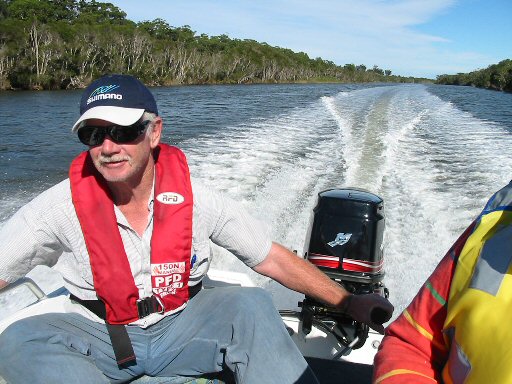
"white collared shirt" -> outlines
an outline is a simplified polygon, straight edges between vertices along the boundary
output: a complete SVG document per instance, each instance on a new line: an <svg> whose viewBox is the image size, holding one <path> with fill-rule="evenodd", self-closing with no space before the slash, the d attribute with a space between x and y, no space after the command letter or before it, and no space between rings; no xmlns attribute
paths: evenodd
<svg viewBox="0 0 512 384"><path fill-rule="evenodd" d="M67 179L47 190L23 207L0 228L0 279L11 283L24 276L37 265L54 266L63 276L66 288L74 295L84 300L97 300L93 285L92 272L84 239L78 219L72 202L69 179ZM263 261L272 246L268 230L265 225L248 214L240 204L192 180L193 200L193 237L192 241L190 285L195 285L202 279L208 270L212 256L212 242L230 251L249 267L253 267ZM115 212L119 229L133 276L141 298L152 295L150 264L150 244L153 228L153 195L148 203L149 222L141 237L132 228L120 210L115 206ZM134 324L147 326L159 320L162 315L154 314ZM70 311L83 313L83 307L79 307Z"/></svg>

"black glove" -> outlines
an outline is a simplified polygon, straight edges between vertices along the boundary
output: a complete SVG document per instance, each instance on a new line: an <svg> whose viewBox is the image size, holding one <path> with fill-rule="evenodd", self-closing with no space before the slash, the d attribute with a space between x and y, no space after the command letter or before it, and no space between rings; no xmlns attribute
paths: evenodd
<svg viewBox="0 0 512 384"><path fill-rule="evenodd" d="M373 293L371 294L367 294L357 295L351 294L342 301L341 306L341 310L355 320L359 322L367 324L371 328L384 335L384 328L382 324L388 321L392 316L394 308L392 304L385 298L377 294Z"/></svg>

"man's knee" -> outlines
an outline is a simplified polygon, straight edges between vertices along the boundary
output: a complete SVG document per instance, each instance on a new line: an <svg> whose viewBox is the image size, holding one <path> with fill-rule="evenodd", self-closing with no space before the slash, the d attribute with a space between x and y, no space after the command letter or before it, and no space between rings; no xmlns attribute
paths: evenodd
<svg viewBox="0 0 512 384"><path fill-rule="evenodd" d="M16 351L17 355L21 355L26 348L36 348L40 345L45 345L53 338L61 336L58 327L52 325L60 316L60 314L43 314L19 320L8 326L0 335L0 344L3 348L0 348L0 360L3 360L3 357L10 357L11 352Z"/></svg>
<svg viewBox="0 0 512 384"><path fill-rule="evenodd" d="M0 345L2 345L2 348L0 348L0 353L2 353L5 347L18 344L18 343L22 343L28 333L26 323L27 325L27 319L23 319L13 323L6 328L0 335Z"/></svg>
<svg viewBox="0 0 512 384"><path fill-rule="evenodd" d="M0 335L0 372L5 364L12 364L14 358L23 356L22 347L25 343L26 339L30 332L27 332L26 319L23 319L8 326Z"/></svg>

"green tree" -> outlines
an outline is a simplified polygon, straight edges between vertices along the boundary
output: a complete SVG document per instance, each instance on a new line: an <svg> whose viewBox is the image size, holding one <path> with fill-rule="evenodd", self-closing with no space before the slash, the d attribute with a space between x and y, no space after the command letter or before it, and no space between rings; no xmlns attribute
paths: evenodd
<svg viewBox="0 0 512 384"><path fill-rule="evenodd" d="M128 22L126 18L126 13L116 6L111 3L104 3L93 0L88 1L84 0L79 0L78 5L78 18L76 22L90 24L99 24L103 23L114 24L125 24Z"/></svg>
<svg viewBox="0 0 512 384"><path fill-rule="evenodd" d="M77 6L77 2L74 0L50 0L49 3L51 9L52 15L52 20L56 21L60 21L64 20L65 21L70 22L76 19L78 11Z"/></svg>
<svg viewBox="0 0 512 384"><path fill-rule="evenodd" d="M484 88L488 88L505 91L509 91L510 87L509 82L512 71L512 60L507 59L483 69L478 70L468 73L459 73L455 75L448 75L446 74L437 76L436 83L440 84L459 85L469 85Z"/></svg>
<svg viewBox="0 0 512 384"><path fill-rule="evenodd" d="M364 65L349 64L341 66L320 57L312 59L304 52L298 52L249 39L233 39L226 35L212 36L197 33L189 26L174 27L161 19L136 23L127 19L125 12L110 3L93 0L0 0L0 89L13 88L77 88L86 86L93 78L105 73L119 72L135 74L150 85L221 83L245 83L315 81L355 82L382 81L415 81L415 79L391 76L391 71L383 71L376 66L369 71ZM495 77L495 84L510 84L510 75L499 72Z"/></svg>
<svg viewBox="0 0 512 384"><path fill-rule="evenodd" d="M145 31L152 37L158 39L171 39L173 34L171 26L164 20L160 18L158 18L151 21L145 21L138 23L137 27Z"/></svg>
<svg viewBox="0 0 512 384"><path fill-rule="evenodd" d="M8 16L8 8L9 2L6 0L0 0L0 21L4 19Z"/></svg>
<svg viewBox="0 0 512 384"><path fill-rule="evenodd" d="M38 20L43 23L46 23L54 19L52 14L53 8L51 3L47 1L33 0L12 0L9 4L7 8L7 13L10 18L26 21Z"/></svg>

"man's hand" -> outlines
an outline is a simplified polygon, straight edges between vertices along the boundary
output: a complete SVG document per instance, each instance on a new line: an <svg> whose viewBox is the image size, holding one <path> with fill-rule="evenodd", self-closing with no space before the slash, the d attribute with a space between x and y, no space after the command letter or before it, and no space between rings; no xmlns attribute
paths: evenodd
<svg viewBox="0 0 512 384"><path fill-rule="evenodd" d="M367 324L373 329L383 334L384 330L383 324L391 318L394 309L392 304L385 298L377 294L353 295L348 292L339 284L332 280L315 266L298 256L279 244L273 243L268 255L261 263L254 267L255 271L271 278L289 288L302 293L328 305L339 308L357 321Z"/></svg>
<svg viewBox="0 0 512 384"><path fill-rule="evenodd" d="M356 295L352 294L342 300L340 307L344 313L350 316L356 321L367 324L371 328L384 335L384 328L382 324L388 321L392 316L394 308L392 304L385 298L377 294L373 293L371 294Z"/></svg>

